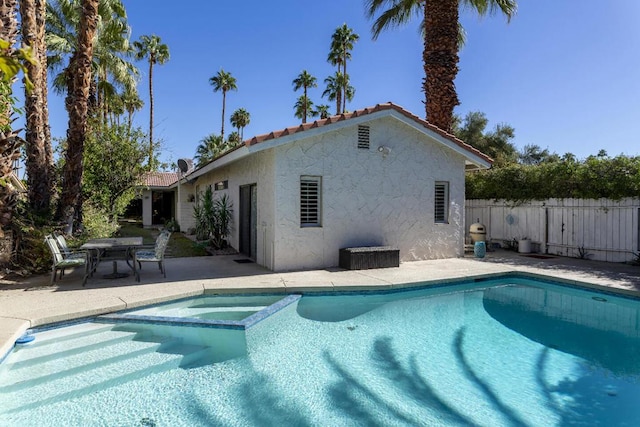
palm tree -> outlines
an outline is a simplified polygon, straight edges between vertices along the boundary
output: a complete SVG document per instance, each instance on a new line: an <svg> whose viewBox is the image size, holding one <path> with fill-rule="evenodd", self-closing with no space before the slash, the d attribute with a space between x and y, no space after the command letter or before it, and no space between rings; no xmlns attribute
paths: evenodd
<svg viewBox="0 0 640 427"><path fill-rule="evenodd" d="M321 105L316 105L315 110L311 113L313 113L313 116L318 116L322 119L325 119L329 117L329 110L330 106L325 104L319 104Z"/></svg>
<svg viewBox="0 0 640 427"><path fill-rule="evenodd" d="M336 101L336 115L341 114L341 105L343 104L342 99L344 95L350 102L355 94L355 89L349 83L348 75L346 76L340 72L337 72L332 76L327 77L324 81L327 86L322 95L324 97L326 96L329 101Z"/></svg>
<svg viewBox="0 0 640 427"><path fill-rule="evenodd" d="M221 135L211 134L201 140L199 145L197 146L194 158L198 167L212 160L217 156L226 150L228 146Z"/></svg>
<svg viewBox="0 0 640 427"><path fill-rule="evenodd" d="M346 108L347 94L348 86L347 88L349 78L347 72L347 61L351 59L351 51L353 50L354 44L360 37L349 28L346 23L336 29L332 36L331 48L328 57L328 62L338 66L338 72L341 72L346 78L345 83L342 89L342 111L344 112Z"/></svg>
<svg viewBox="0 0 640 427"><path fill-rule="evenodd" d="M231 147L238 145L241 141L241 139L240 135L237 131L233 131L229 133L227 140L228 145Z"/></svg>
<svg viewBox="0 0 640 427"><path fill-rule="evenodd" d="M309 99L302 95L297 99L295 106L294 105L295 112L294 114L296 118L302 119L302 123L306 123L306 119L307 111L311 111L313 106L313 102Z"/></svg>
<svg viewBox="0 0 640 427"><path fill-rule="evenodd" d="M121 0L101 0L99 6L99 20L94 42L93 69L93 77L90 92L90 105L92 113L100 110L102 120L106 118L109 109L107 98L121 90L127 90L136 86L139 72L136 67L127 59L131 53L131 47L129 41L130 28L127 23L126 12ZM59 93L68 93L72 79L68 71L68 60L77 49L77 39L80 11L80 0L57 0L56 2L47 4L46 38L49 56L48 67L55 72L62 70L53 80L53 89Z"/></svg>
<svg viewBox="0 0 640 427"><path fill-rule="evenodd" d="M45 32L39 25L44 26L45 19L37 15L43 8L36 8L36 0L20 0L20 5L22 41L31 47L34 57L39 60L26 63L27 75L33 84L32 88L25 87L25 96L26 126L25 137L27 158L25 162L28 176L28 198L30 206L36 211L45 212L50 208L51 192L51 176L50 159L47 154L47 143L45 129L49 122L45 115L43 87L46 87L46 73L42 72L40 60L45 59L44 65L46 69L46 49L44 38L39 36ZM49 151L51 150L49 140Z"/></svg>
<svg viewBox="0 0 640 427"><path fill-rule="evenodd" d="M341 72L337 72L332 76L327 77L324 81L326 88L322 95L324 97L326 96L329 101L336 101L336 115L340 114L340 112L342 101L342 87L343 77Z"/></svg>
<svg viewBox="0 0 640 427"><path fill-rule="evenodd" d="M246 126L250 123L250 113L246 110L244 108L240 108L233 113L230 118L231 124L238 129L239 138L239 142L243 142L243 131Z"/></svg>
<svg viewBox="0 0 640 427"><path fill-rule="evenodd" d="M222 116L221 135L224 140L224 127L225 117L226 97L226 93L230 90L237 90L237 82L235 78L229 73L221 69L217 74L209 79L210 84L214 87L214 92L222 91L223 96L222 111Z"/></svg>
<svg viewBox="0 0 640 427"><path fill-rule="evenodd" d="M303 70L292 82L294 86L294 92L302 88L303 88L304 95L303 96L305 100L308 100L307 89L310 88L317 87L317 79L305 70ZM310 101L303 103L302 119L302 123L306 123L306 120L308 115L307 105ZM296 113L296 117L299 117Z"/></svg>
<svg viewBox="0 0 640 427"><path fill-rule="evenodd" d="M137 111L143 108L144 102L140 98L136 90L129 89L120 95L122 103L125 110L128 114L128 133L131 133L132 126L132 122L133 114Z"/></svg>
<svg viewBox="0 0 640 427"><path fill-rule="evenodd" d="M367 15L372 19L379 13L372 26L372 33L374 41L385 30L402 26L411 20L412 16L419 16L423 19L422 23L424 44L423 55L423 64L425 73L424 84L426 119L443 130L450 132L452 128L453 108L459 104L454 82L458 70L459 28L459 5L471 7L481 16L500 10L509 19L516 13L517 5L516 0L441 0L437 1L423 0L365 0Z"/></svg>
<svg viewBox="0 0 640 427"><path fill-rule="evenodd" d="M69 124L67 134L67 146L63 176L63 188L60 203L60 212L63 218L68 225L67 231L72 231L72 224L74 216L74 210L80 205L81 195L81 186L83 171L83 155L87 126L89 89L91 84L91 68L93 52L93 43L97 28L99 0L82 0L82 9L80 18L77 49L70 63L69 72L73 77L73 89L68 95L65 103L69 114Z"/></svg>
<svg viewBox="0 0 640 427"><path fill-rule="evenodd" d="M147 58L149 65L149 104L150 108L149 143L149 152L148 169L153 171L153 154L154 150L153 141L153 115L154 109L153 86L153 66L156 64L162 65L168 61L170 57L169 49L167 45L162 43L160 37L156 35L142 35L139 40L134 42L133 45L136 51L135 55L137 59L142 59Z"/></svg>

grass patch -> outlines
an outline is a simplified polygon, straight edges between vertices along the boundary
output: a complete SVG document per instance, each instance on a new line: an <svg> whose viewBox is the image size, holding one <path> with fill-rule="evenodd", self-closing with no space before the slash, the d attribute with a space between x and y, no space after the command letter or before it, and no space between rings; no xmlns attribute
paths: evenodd
<svg viewBox="0 0 640 427"><path fill-rule="evenodd" d="M189 257L206 256L208 254L203 246L185 237L182 233L174 232L171 236L167 249L166 255L172 257ZM157 229L153 229L143 228L139 223L125 222L121 222L119 232L116 234L120 237L129 237L142 236L144 244L154 244L159 232Z"/></svg>

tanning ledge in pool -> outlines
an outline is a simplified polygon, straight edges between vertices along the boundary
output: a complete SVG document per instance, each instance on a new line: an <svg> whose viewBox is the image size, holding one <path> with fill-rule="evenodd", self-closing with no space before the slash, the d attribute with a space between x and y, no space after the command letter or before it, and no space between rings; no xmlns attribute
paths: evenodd
<svg viewBox="0 0 640 427"><path fill-rule="evenodd" d="M206 328L223 329L246 330L300 299L302 295L296 294L291 294L255 313L242 320L232 320L204 319L189 317L156 316L148 315L120 314L116 313L99 316L94 320L98 322L119 323L139 323L165 325Z"/></svg>

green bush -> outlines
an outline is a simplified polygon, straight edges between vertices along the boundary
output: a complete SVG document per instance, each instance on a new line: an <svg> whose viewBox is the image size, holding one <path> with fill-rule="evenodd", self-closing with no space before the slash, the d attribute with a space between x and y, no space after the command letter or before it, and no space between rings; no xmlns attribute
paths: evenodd
<svg viewBox="0 0 640 427"><path fill-rule="evenodd" d="M103 211L90 202L85 202L83 206L83 222L84 230L82 236L82 238L86 240L96 238L100 238L112 236L118 231L119 226L117 221L111 220L109 214Z"/></svg>
<svg viewBox="0 0 640 427"><path fill-rule="evenodd" d="M214 248L219 249L226 247L228 237L231 232L231 223L233 212L232 203L228 195L224 194L218 198L214 198L212 188L208 187L200 201L198 197L194 206L194 213L196 236L196 240L201 240L210 239L211 244Z"/></svg>
<svg viewBox="0 0 640 427"><path fill-rule="evenodd" d="M605 155L591 156L583 161L579 161L569 154L560 159L535 165L512 164L483 171L466 174L466 198L471 199L502 199L514 201L542 200L550 198L574 198L593 199L606 198L616 200L627 197L638 197L640 193L640 157L631 157L622 155L612 158Z"/></svg>

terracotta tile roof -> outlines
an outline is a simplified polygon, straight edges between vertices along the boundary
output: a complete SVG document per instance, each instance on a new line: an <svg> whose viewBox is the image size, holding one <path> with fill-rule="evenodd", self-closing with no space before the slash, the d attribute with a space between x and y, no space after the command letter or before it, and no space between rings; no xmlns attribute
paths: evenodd
<svg viewBox="0 0 640 427"><path fill-rule="evenodd" d="M436 133L469 152L481 158L490 163L493 163L493 159L453 135L446 132L395 104L388 102L389 103L377 104L376 106L354 111L349 113L337 115L292 127L256 136L243 142L245 145L249 146L288 135L291 135L353 118L363 116L385 110L394 110L421 125L427 129Z"/></svg>
<svg viewBox="0 0 640 427"><path fill-rule="evenodd" d="M177 182L178 178L178 174L174 172L148 172L143 176L142 181L144 186L153 187L168 187Z"/></svg>

